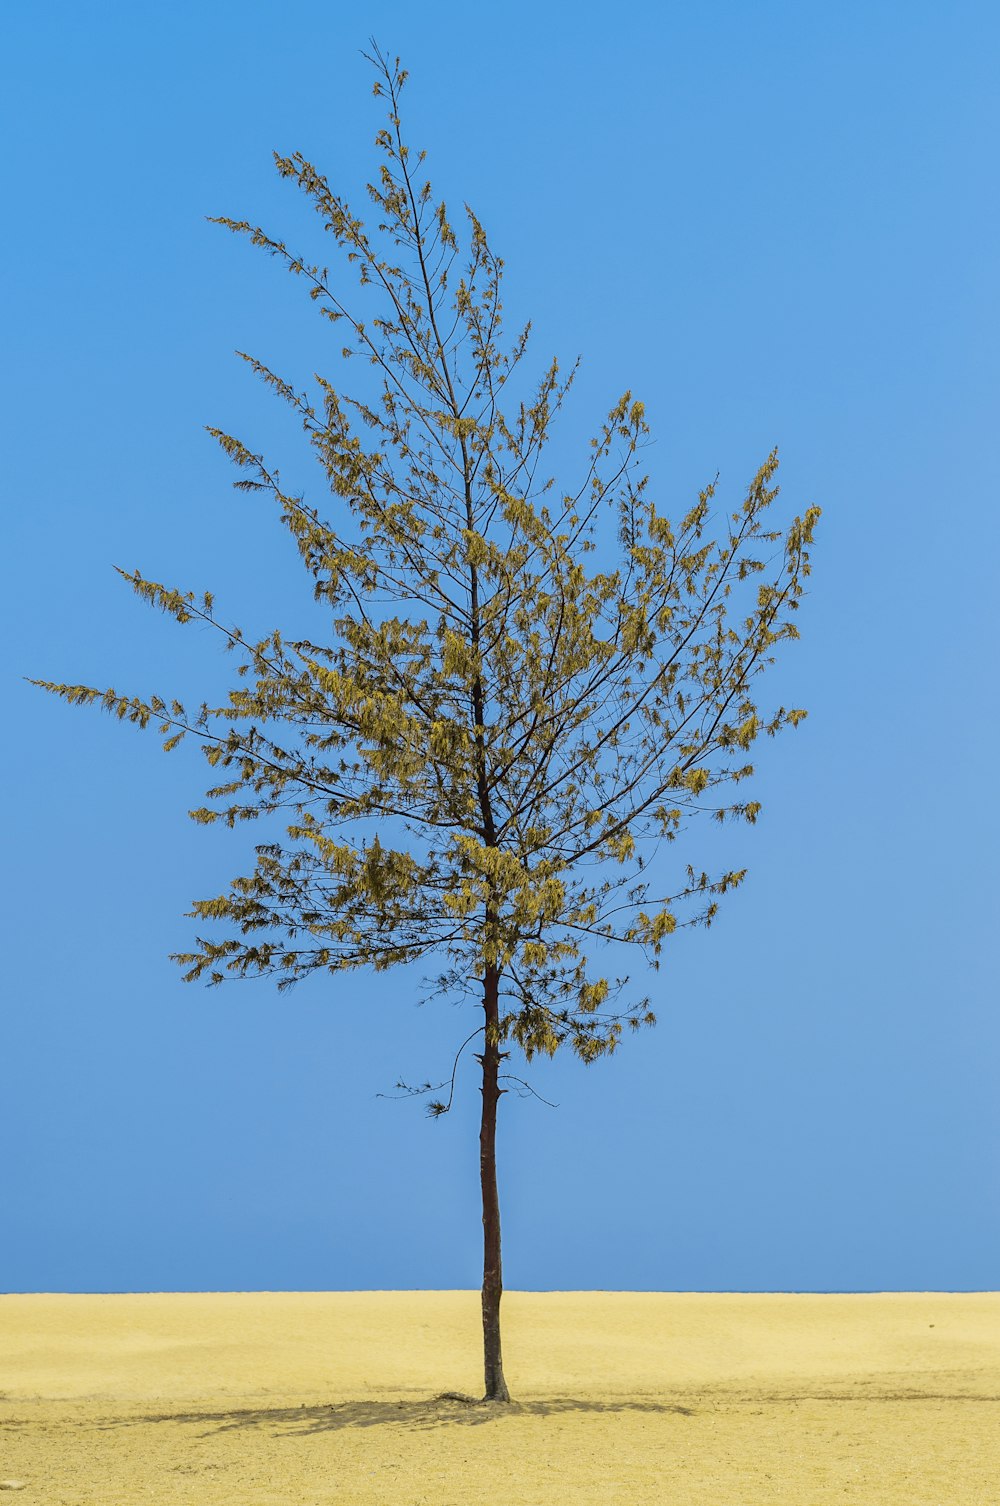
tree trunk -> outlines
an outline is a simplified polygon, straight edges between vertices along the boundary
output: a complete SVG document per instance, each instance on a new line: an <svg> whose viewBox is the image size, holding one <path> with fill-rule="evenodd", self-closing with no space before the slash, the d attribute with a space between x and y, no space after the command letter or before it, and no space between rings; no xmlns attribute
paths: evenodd
<svg viewBox="0 0 1000 1506"><path fill-rule="evenodd" d="M483 1072L480 1155L484 1242L484 1262L482 1292L485 1386L484 1401L509 1401L510 1397L503 1374L500 1326L500 1306L502 1291L501 1234L496 1169L496 1120L499 1095L498 1079L501 1054L495 1033L499 1017L498 991L499 979L496 969L487 967L484 983L484 1003L486 1019L486 1039L481 1059Z"/></svg>

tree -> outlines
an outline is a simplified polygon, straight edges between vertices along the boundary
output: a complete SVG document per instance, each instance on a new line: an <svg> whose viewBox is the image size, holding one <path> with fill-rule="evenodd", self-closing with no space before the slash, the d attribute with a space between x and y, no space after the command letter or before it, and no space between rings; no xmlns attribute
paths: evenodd
<svg viewBox="0 0 1000 1506"><path fill-rule="evenodd" d="M276 258L305 285L320 314L344 333L343 358L365 358L355 396L317 375L315 391L303 393L255 357L242 357L299 417L337 506L333 522L282 488L279 474L236 436L209 430L242 472L236 487L269 495L296 544L330 629L326 641L289 640L277 630L257 642L217 618L212 598L120 571L141 598L182 623L205 623L240 660L227 702L190 711L178 700L34 680L73 704L99 703L122 720L158 727L168 751L190 735L220 778L191 816L203 824L280 817L280 839L258 844L253 869L191 912L219 926L179 958L186 980L262 976L285 988L310 975L435 960L434 993L475 997L483 1020L461 1049L480 1038L485 1401L508 1401L500 1348L501 1242L495 1154L497 1110L512 1046L528 1060L566 1045L587 1064L616 1049L624 1028L655 1023L650 1003L598 961L608 947L637 948L652 972L677 928L712 923L720 897L741 883L745 870L707 873L688 864L672 885L659 876L690 815L756 821L760 802L741 798L753 742L801 720L804 710L758 711L753 683L794 627L818 509L810 508L783 533L765 525L776 494L776 452L760 467L740 505L713 527L713 483L674 527L656 505L639 460L648 433L641 404L626 391L600 426L572 490L557 490L541 463L574 376L554 361L513 400L531 328L503 337L500 261L471 208L461 237L402 136L399 101L407 74L375 48L376 94L388 105L377 181L367 186L378 224L370 230L302 155L274 156L278 172L302 190L378 312L364 319L328 271L246 221L215 220Z"/></svg>

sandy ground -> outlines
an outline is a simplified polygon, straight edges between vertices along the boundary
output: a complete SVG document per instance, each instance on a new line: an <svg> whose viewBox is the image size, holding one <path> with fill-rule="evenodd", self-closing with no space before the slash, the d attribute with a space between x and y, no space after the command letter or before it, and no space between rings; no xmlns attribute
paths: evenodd
<svg viewBox="0 0 1000 1506"><path fill-rule="evenodd" d="M59 1506L180 1506L334 1506L660 1506L996 1506L1000 1501L1000 1294L740 1295L597 1293L507 1294L504 1299L505 1366L515 1405L487 1408L434 1399L442 1390L481 1391L477 1294L447 1293L0 1295L0 1488L20 1490L5 1499Z"/></svg>

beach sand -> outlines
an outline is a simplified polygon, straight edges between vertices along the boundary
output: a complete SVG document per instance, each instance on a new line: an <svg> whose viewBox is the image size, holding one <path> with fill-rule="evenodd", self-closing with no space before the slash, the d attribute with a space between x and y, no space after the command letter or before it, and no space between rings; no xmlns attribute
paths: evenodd
<svg viewBox="0 0 1000 1506"><path fill-rule="evenodd" d="M733 1506L996 1506L1000 1501L1000 1294L750 1295L510 1292L503 1299L505 1370L515 1405L490 1408L434 1399L441 1391L481 1392L478 1294L465 1291L316 1294L0 1295L0 1482L15 1500L57 1506L176 1506L334 1506Z"/></svg>

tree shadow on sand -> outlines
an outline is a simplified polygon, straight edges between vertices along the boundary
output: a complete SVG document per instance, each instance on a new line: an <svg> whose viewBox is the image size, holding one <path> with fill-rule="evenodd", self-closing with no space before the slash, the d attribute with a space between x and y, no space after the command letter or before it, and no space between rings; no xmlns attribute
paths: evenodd
<svg viewBox="0 0 1000 1506"><path fill-rule="evenodd" d="M247 1428L268 1429L285 1436L308 1435L328 1431L389 1425L411 1429L430 1429L448 1425L473 1426L512 1417L544 1417L580 1413L675 1414L693 1416L692 1408L652 1401L611 1399L604 1401L567 1397L507 1403L485 1403L449 1393L432 1398L412 1401L360 1400L324 1405L302 1405L295 1407L256 1407L219 1411L190 1411L117 1419L100 1425L110 1427L162 1422L206 1425L200 1436Z"/></svg>

